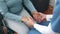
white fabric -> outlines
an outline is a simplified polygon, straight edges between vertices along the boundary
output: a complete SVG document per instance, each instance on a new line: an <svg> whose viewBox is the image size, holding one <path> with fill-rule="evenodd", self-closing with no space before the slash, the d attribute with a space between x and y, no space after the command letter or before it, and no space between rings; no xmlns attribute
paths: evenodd
<svg viewBox="0 0 60 34"><path fill-rule="evenodd" d="M43 34L57 34L59 33L55 33L51 28L51 24L50 22L48 26L38 25L40 24L34 24L34 28Z"/></svg>
<svg viewBox="0 0 60 34"><path fill-rule="evenodd" d="M9 28L15 31L19 34L28 34L26 33L30 30L28 28L24 23L20 22L12 21L14 20L5 19ZM30 16L24 8L20 15L21 16Z"/></svg>
<svg viewBox="0 0 60 34"><path fill-rule="evenodd" d="M50 15L46 15L46 19L47 21L51 21L51 20L53 16L51 13Z"/></svg>

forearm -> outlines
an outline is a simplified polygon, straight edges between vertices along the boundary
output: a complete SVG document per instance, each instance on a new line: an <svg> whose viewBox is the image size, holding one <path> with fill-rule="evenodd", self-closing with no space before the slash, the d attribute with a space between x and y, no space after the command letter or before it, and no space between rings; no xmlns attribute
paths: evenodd
<svg viewBox="0 0 60 34"><path fill-rule="evenodd" d="M50 22L48 26L38 25L40 24L34 24L34 28L43 34L59 34L55 32L54 32L51 27L51 23Z"/></svg>
<svg viewBox="0 0 60 34"><path fill-rule="evenodd" d="M10 19L16 21L21 21L21 16L20 16L7 12L4 16L5 18Z"/></svg>
<svg viewBox="0 0 60 34"><path fill-rule="evenodd" d="M31 13L35 11L36 11L36 10L31 1L29 0L24 0L24 4L31 12Z"/></svg>
<svg viewBox="0 0 60 34"><path fill-rule="evenodd" d="M21 16L16 15L11 13L9 13L6 3L4 1L0 0L0 13L6 18L14 20L19 21L21 20Z"/></svg>
<svg viewBox="0 0 60 34"><path fill-rule="evenodd" d="M40 32L43 33L46 31L47 31L48 27L46 26L41 25L37 24L34 24L34 28Z"/></svg>
<svg viewBox="0 0 60 34"><path fill-rule="evenodd" d="M17 21L21 21L21 16L13 14L8 12L6 8L6 10L1 9L3 10L0 9L2 11L0 12L4 17L5 18Z"/></svg>

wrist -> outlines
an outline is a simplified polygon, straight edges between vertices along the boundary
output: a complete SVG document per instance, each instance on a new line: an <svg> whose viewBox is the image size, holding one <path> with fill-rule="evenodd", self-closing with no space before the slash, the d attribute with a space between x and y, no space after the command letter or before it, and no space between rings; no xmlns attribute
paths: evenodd
<svg viewBox="0 0 60 34"><path fill-rule="evenodd" d="M32 14L37 13L38 13L36 10L32 12Z"/></svg>
<svg viewBox="0 0 60 34"><path fill-rule="evenodd" d="M34 26L34 23L31 25Z"/></svg>
<svg viewBox="0 0 60 34"><path fill-rule="evenodd" d="M31 22L29 25L31 27L35 26L33 25L35 24Z"/></svg>

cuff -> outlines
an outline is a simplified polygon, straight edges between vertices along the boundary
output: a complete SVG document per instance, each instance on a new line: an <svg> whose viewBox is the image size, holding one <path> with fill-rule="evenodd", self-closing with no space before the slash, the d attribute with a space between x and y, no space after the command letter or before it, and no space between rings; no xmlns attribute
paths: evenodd
<svg viewBox="0 0 60 34"><path fill-rule="evenodd" d="M47 31L48 27L46 26L41 25L37 24L34 24L34 28L38 31L42 33L46 33L44 32Z"/></svg>

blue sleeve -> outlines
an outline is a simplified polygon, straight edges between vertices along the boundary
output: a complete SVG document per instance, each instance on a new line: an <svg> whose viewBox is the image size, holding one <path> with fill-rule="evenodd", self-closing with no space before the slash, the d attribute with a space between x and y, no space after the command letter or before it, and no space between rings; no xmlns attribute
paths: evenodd
<svg viewBox="0 0 60 34"><path fill-rule="evenodd" d="M51 26L53 31L59 33L60 33L60 0L55 0L57 1L53 11L53 17L51 21Z"/></svg>
<svg viewBox="0 0 60 34"><path fill-rule="evenodd" d="M31 1L29 0L24 0L24 5L32 12L36 10Z"/></svg>
<svg viewBox="0 0 60 34"><path fill-rule="evenodd" d="M0 1L0 12L4 17L5 18L12 19L13 20L20 21L21 20L21 16L16 15L8 12L8 9L6 3L4 1Z"/></svg>

